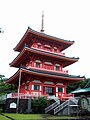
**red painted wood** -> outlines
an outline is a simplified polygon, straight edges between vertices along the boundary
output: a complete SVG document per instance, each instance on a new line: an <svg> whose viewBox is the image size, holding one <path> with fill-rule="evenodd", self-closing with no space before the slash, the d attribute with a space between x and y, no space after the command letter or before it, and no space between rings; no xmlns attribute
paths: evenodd
<svg viewBox="0 0 90 120"><path fill-rule="evenodd" d="M37 55L34 51L33 53L28 50L25 48L24 54L21 56L26 57L24 64L23 62L22 65L22 66L27 68L28 69L32 68L30 69L39 70L37 71L42 70L48 72L54 72L64 74L68 74L68 70L64 70L63 68L64 64L67 65L68 65L68 60L63 59L63 61L58 59L57 61L54 57L47 56L45 57L41 52L41 56L39 53L40 50L44 52L45 52L57 55L64 56L65 56L65 53L61 53L61 51L62 51L68 47L72 44L74 43L72 42L70 42L59 39L54 37L50 37L50 36L43 34L38 33L40 32L36 32L29 28L26 33L22 39L22 40L15 49L16 50L20 51L22 47L26 42L27 47L34 49L38 51L38 53ZM67 80L67 78L61 79L60 80L55 78L55 77L51 79L46 75L44 79L42 76L41 76L34 74L35 75L31 74L29 75L26 71L25 75L23 70L24 78L23 76L22 81L22 83L20 87L20 95L25 94L25 96L23 97L27 98L26 95L32 95L32 98L36 96L34 95L38 96L43 95L48 96L46 92L45 91L46 87L53 89L53 93L56 97L57 94L58 96L61 100L65 100L70 98L73 95L68 95L66 92L66 86L68 82L66 82L70 79ZM37 90L33 90L33 86L35 85L39 85L41 89ZM18 63L18 62L22 61L23 58L21 57L20 59L19 57L15 64L19 64ZM61 92L57 91L58 90L58 88L62 88L65 90ZM58 64L60 65L56 71L56 64ZM34 82L34 80L40 80L40 83ZM36 60L40 60L40 64L39 62L37 66L37 64ZM64 85L56 85L61 82ZM25 52L26 50L28 51L27 53ZM26 85L27 87L29 89L26 89ZM51 85L50 81L51 82L53 83ZM23 85L23 81L25 82ZM45 82L49 82L49 83L45 83ZM16 80L18 81L17 78ZM49 55L48 53L47 55ZM69 59L68 57L67 59ZM19 65L15 65L17 66ZM27 82L28 80L28 84ZM13 80L12 81L13 83ZM56 89L57 87L57 90ZM16 95L17 97L17 94Z"/></svg>

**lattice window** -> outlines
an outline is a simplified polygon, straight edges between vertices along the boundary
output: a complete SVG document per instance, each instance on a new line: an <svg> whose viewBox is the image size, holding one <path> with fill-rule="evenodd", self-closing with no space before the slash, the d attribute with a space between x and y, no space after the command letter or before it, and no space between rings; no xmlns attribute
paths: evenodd
<svg viewBox="0 0 90 120"><path fill-rule="evenodd" d="M26 85L25 88L25 90L29 90L29 85Z"/></svg>
<svg viewBox="0 0 90 120"><path fill-rule="evenodd" d="M40 85L34 85L34 90L40 90Z"/></svg>
<svg viewBox="0 0 90 120"><path fill-rule="evenodd" d="M58 88L58 92L63 92L63 88Z"/></svg>
<svg viewBox="0 0 90 120"><path fill-rule="evenodd" d="M55 70L58 71L60 70L60 65L59 64L55 64Z"/></svg>
<svg viewBox="0 0 90 120"><path fill-rule="evenodd" d="M54 52L57 52L57 47L54 47Z"/></svg>
<svg viewBox="0 0 90 120"><path fill-rule="evenodd" d="M41 64L41 61L40 60L36 60L35 63L36 63L36 67L40 68Z"/></svg>
<svg viewBox="0 0 90 120"><path fill-rule="evenodd" d="M41 48L41 43L37 43L37 48Z"/></svg>

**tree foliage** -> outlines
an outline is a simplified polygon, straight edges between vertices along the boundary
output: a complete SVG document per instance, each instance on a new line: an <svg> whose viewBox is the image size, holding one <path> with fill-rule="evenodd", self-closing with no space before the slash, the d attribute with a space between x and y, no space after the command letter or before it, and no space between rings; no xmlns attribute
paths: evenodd
<svg viewBox="0 0 90 120"><path fill-rule="evenodd" d="M52 100L48 100L44 97L40 97L39 99L35 98L37 99L33 99L31 104L32 108L32 112L35 113L45 113L45 108L56 101Z"/></svg>
<svg viewBox="0 0 90 120"><path fill-rule="evenodd" d="M10 84L5 84L5 82L7 79L7 77L6 79L4 75L0 75L0 96L5 94L8 93L13 92L17 89L16 88L14 85Z"/></svg>
<svg viewBox="0 0 90 120"><path fill-rule="evenodd" d="M88 78L83 81L72 84L67 86L67 92L69 93L79 88L83 88L90 87L90 78Z"/></svg>
<svg viewBox="0 0 90 120"><path fill-rule="evenodd" d="M34 99L32 102L32 111L35 113L44 113L44 111L48 104L47 100L43 97L42 97L38 99Z"/></svg>

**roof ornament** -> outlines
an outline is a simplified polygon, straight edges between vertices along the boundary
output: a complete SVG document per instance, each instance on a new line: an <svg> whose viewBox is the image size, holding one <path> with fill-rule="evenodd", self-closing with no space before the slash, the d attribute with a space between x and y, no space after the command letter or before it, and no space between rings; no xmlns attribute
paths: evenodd
<svg viewBox="0 0 90 120"><path fill-rule="evenodd" d="M42 11L42 19L41 28L41 32L44 32L44 11Z"/></svg>
<svg viewBox="0 0 90 120"><path fill-rule="evenodd" d="M2 28L0 28L0 33L4 33L4 32Z"/></svg>

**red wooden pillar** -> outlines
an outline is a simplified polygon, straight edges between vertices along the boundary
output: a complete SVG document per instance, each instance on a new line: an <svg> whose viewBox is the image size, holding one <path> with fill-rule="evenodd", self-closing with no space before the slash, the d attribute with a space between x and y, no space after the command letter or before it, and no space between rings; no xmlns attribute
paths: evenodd
<svg viewBox="0 0 90 120"><path fill-rule="evenodd" d="M56 97L56 84L54 87L54 94Z"/></svg>
<svg viewBox="0 0 90 120"><path fill-rule="evenodd" d="M42 68L44 68L44 60L42 58Z"/></svg>
<svg viewBox="0 0 90 120"><path fill-rule="evenodd" d="M44 91L43 87L44 83L42 83L41 86L41 93L43 96L44 92L43 89Z"/></svg>
<svg viewBox="0 0 90 120"><path fill-rule="evenodd" d="M32 87L32 82L29 83L30 88L29 91L31 92L29 92L31 95Z"/></svg>
<svg viewBox="0 0 90 120"><path fill-rule="evenodd" d="M55 66L55 62L53 61L52 71L53 69L54 71Z"/></svg>
<svg viewBox="0 0 90 120"><path fill-rule="evenodd" d="M36 41L35 40L34 46L36 49L37 45Z"/></svg>
<svg viewBox="0 0 90 120"><path fill-rule="evenodd" d="M31 62L32 60L31 65L33 68L34 66L34 55L31 57Z"/></svg>
<svg viewBox="0 0 90 120"><path fill-rule="evenodd" d="M56 97L56 82L54 82L54 94Z"/></svg>
<svg viewBox="0 0 90 120"><path fill-rule="evenodd" d="M42 43L42 48L44 51L44 43Z"/></svg>
<svg viewBox="0 0 90 120"><path fill-rule="evenodd" d="M66 85L64 85L64 92L66 95Z"/></svg>
<svg viewBox="0 0 90 120"><path fill-rule="evenodd" d="M32 61L32 67L34 67L34 61Z"/></svg>
<svg viewBox="0 0 90 120"><path fill-rule="evenodd" d="M35 67L35 64L34 66L35 62L35 57L33 55L32 63L32 67Z"/></svg>
<svg viewBox="0 0 90 120"><path fill-rule="evenodd" d="M51 52L55 51L53 50L53 46L51 46Z"/></svg>
<svg viewBox="0 0 90 120"><path fill-rule="evenodd" d="M62 64L60 67L60 71L64 70L62 68Z"/></svg>
<svg viewBox="0 0 90 120"><path fill-rule="evenodd" d="M41 93L43 96L44 92L44 80L42 80L41 87Z"/></svg>

